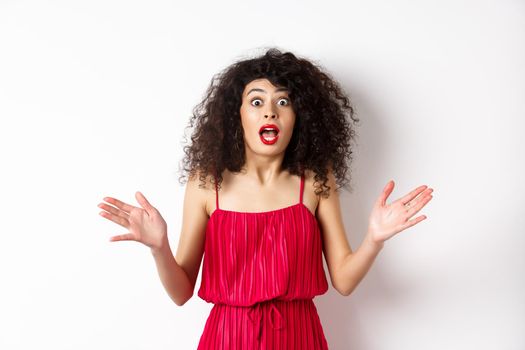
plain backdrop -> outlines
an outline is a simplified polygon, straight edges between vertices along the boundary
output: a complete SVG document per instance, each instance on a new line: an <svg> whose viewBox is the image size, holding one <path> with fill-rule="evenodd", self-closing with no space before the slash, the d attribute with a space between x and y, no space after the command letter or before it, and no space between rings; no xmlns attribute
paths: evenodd
<svg viewBox="0 0 525 350"><path fill-rule="evenodd" d="M212 305L194 295L182 308L173 303L161 285L149 248L137 242L109 242L109 238L126 230L98 215L103 196L112 196L137 206L134 191L141 190L167 221L171 246L175 253L180 235L184 187L178 179L186 126L194 106L200 101L213 75L237 60L252 57L273 46L313 60L338 80L350 96L361 121L352 166L352 190L341 195L347 237L354 251L362 243L372 205L390 178L397 184L387 203L424 184L434 188L434 199L420 212L429 218L388 240L366 277L352 294L344 298L333 289L314 299L331 349L373 350L494 349L517 350L525 348L525 254L524 177L525 43L525 2L516 0L497 1L232 1L44 1L0 0L0 219L0 349L158 349L195 349Z"/></svg>

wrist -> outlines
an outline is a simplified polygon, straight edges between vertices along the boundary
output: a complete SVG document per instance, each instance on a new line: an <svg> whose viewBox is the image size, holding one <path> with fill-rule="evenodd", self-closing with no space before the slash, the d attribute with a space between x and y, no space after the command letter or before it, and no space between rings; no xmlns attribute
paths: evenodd
<svg viewBox="0 0 525 350"><path fill-rule="evenodd" d="M161 255L165 253L169 252L170 248L168 240L166 236L162 241L162 242L159 246L153 247L150 248L151 253L155 256Z"/></svg>
<svg viewBox="0 0 525 350"><path fill-rule="evenodd" d="M382 249L384 245L384 241L380 241L376 240L373 239L373 236L369 231L365 237L364 243L368 246L375 250L380 250Z"/></svg>

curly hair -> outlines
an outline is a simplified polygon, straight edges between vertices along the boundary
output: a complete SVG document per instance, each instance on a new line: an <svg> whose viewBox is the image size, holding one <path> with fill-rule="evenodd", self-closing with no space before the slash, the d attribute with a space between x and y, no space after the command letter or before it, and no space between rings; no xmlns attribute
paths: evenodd
<svg viewBox="0 0 525 350"><path fill-rule="evenodd" d="M245 162L245 153L240 111L242 100L242 94L247 84L256 79L267 78L273 85L287 87L296 119L291 139L285 151L282 168L295 175L303 175L305 170L312 170L315 174L314 179L317 195L328 197L330 189L326 184L328 180L327 172L332 171L340 188L348 186L347 174L352 158L351 142L357 134L350 121L359 122L349 98L335 80L318 65L305 58L299 57L290 52L282 52L276 48L271 48L259 57L237 61L214 76L201 102L195 106L187 128L195 128L191 136L192 144L183 147L185 155L182 161L182 173L179 180L198 175L203 187L209 174L214 177L217 187L221 186L223 169L227 169L233 173L240 172Z"/></svg>

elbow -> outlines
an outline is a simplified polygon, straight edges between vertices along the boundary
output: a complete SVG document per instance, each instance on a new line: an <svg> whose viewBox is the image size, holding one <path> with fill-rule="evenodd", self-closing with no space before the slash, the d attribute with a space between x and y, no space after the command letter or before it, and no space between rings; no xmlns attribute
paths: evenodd
<svg viewBox="0 0 525 350"><path fill-rule="evenodd" d="M336 289L338 293L342 296L348 296L348 293L347 295L346 291L340 289Z"/></svg>
<svg viewBox="0 0 525 350"><path fill-rule="evenodd" d="M176 305L181 307L182 306L190 299L188 298L189 299L175 300L174 301Z"/></svg>
<svg viewBox="0 0 525 350"><path fill-rule="evenodd" d="M334 284L333 286L336 291L341 295L343 296L347 296L349 295L348 290L340 287Z"/></svg>
<svg viewBox="0 0 525 350"><path fill-rule="evenodd" d="M183 298L179 299L175 299L173 300L177 306L183 306L186 302L192 298L193 294L194 293L192 293L187 296Z"/></svg>
<svg viewBox="0 0 525 350"><path fill-rule="evenodd" d="M354 290L354 288L340 288L337 290L342 296L346 297L350 295Z"/></svg>
<svg viewBox="0 0 525 350"><path fill-rule="evenodd" d="M339 289L336 291L338 291L340 295L344 296L348 296L352 293L353 289Z"/></svg>
<svg viewBox="0 0 525 350"><path fill-rule="evenodd" d="M354 287L352 284L348 283L347 285L341 284L333 284L334 289L341 295L344 296L348 296L353 292L354 288Z"/></svg>

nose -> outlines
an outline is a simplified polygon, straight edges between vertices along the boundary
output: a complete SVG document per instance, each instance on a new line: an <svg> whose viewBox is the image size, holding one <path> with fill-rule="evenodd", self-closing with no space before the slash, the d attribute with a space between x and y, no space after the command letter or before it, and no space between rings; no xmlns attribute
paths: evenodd
<svg viewBox="0 0 525 350"><path fill-rule="evenodd" d="M278 114L278 108L274 105L276 104L268 104L264 111L265 112L264 117L266 119L270 118L274 119L277 118Z"/></svg>

